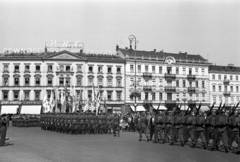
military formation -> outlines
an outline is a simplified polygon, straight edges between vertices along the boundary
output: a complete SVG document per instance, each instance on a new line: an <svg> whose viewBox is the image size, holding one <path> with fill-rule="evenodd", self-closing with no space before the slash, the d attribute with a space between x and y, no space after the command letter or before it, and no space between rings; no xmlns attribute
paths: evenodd
<svg viewBox="0 0 240 162"><path fill-rule="evenodd" d="M44 130L54 131L62 133L77 134L108 134L112 133L115 136L120 136L120 129L119 125L120 120L120 116L116 114L100 114L96 115L95 113L77 113L65 114L50 113L46 114L41 114L40 123L41 129Z"/></svg>
<svg viewBox="0 0 240 162"><path fill-rule="evenodd" d="M134 117L134 122L138 132L139 132L139 141L142 141L145 135L147 141L152 141L155 143L168 143L171 145L178 145L182 146L189 145L194 148L195 147L211 150L215 150L227 152L232 151L230 152L239 153L240 151L240 112L237 108L239 104L229 109L228 109L222 104L216 109L214 109L214 104L206 111L201 111L201 105L197 105L190 107L186 110L181 110L180 106L176 106L170 111L167 110L150 113L142 112L138 114Z"/></svg>
<svg viewBox="0 0 240 162"><path fill-rule="evenodd" d="M24 114L18 114L20 115L16 115L12 116L12 126L17 127L39 127L40 125L40 115Z"/></svg>

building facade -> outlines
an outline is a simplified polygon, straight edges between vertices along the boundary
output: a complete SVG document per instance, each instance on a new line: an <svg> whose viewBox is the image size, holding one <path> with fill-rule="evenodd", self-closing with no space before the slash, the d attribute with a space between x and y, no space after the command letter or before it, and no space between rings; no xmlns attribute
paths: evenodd
<svg viewBox="0 0 240 162"><path fill-rule="evenodd" d="M82 51L76 52L65 51L53 52L46 51L42 53L14 53L2 54L0 58L0 96L1 104L18 104L22 103L41 104L45 96L50 97L52 92L53 91L57 91L60 99L64 91L71 93L75 93L78 99L84 105L89 101L93 100L95 94L95 90L100 92L101 104L105 104L110 109L115 111L120 110L124 103L124 63L125 61L121 58L115 55L109 55L87 54ZM69 92L73 90L75 92Z"/></svg>
<svg viewBox="0 0 240 162"><path fill-rule="evenodd" d="M209 66L210 89L210 104L215 103L218 105L221 103L226 105L224 106L229 106L236 105L240 100L240 90L239 92L240 84L240 67L236 67L232 65L224 66L213 65Z"/></svg>
<svg viewBox="0 0 240 162"><path fill-rule="evenodd" d="M161 105L170 106L177 103L182 104L186 108L189 103L201 103L206 105L209 104L209 85L208 68L209 64L208 61L199 55L193 55L185 53L169 53L161 51L157 52L156 50L150 51L144 51L134 50L131 48L126 48L124 49L117 47L117 54L126 60L125 70L126 68L125 77L125 101L126 105L134 105L135 109L138 106L143 106L147 104L152 104L154 108L161 106ZM136 102L139 105L135 105Z"/></svg>

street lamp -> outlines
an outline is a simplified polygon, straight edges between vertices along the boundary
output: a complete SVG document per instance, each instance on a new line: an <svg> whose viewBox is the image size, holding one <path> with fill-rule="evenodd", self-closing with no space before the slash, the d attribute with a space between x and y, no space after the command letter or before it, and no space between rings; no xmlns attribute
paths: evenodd
<svg viewBox="0 0 240 162"><path fill-rule="evenodd" d="M135 77L134 92L134 103L135 113L136 111L136 96L137 98L136 93L136 45L137 43L136 36L132 34L131 35L130 34L128 38L130 43L130 48L133 49L132 46L133 42L134 44L134 56L135 70Z"/></svg>

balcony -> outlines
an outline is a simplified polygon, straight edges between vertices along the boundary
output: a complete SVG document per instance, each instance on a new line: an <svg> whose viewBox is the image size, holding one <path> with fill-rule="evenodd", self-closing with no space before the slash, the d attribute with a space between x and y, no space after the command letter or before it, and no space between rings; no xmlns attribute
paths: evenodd
<svg viewBox="0 0 240 162"><path fill-rule="evenodd" d="M176 87L172 86L165 86L165 92L167 92L170 93L168 92L172 93L176 92Z"/></svg>
<svg viewBox="0 0 240 162"><path fill-rule="evenodd" d="M147 92L151 92L152 90L152 86L143 86L143 91Z"/></svg>
<svg viewBox="0 0 240 162"><path fill-rule="evenodd" d="M73 75L74 72L73 69L68 70L58 69L57 68L56 73L57 75L62 74L69 74Z"/></svg>
<svg viewBox="0 0 240 162"><path fill-rule="evenodd" d="M223 84L225 85L229 85L230 81L229 79L224 79Z"/></svg>
<svg viewBox="0 0 240 162"><path fill-rule="evenodd" d="M196 75L188 74L187 77L188 80L195 80L196 79Z"/></svg>
<svg viewBox="0 0 240 162"><path fill-rule="evenodd" d="M194 87L188 87L188 93L196 93L196 88Z"/></svg>
<svg viewBox="0 0 240 162"><path fill-rule="evenodd" d="M225 97L230 97L231 93L230 91L224 91L223 94Z"/></svg>
<svg viewBox="0 0 240 162"><path fill-rule="evenodd" d="M165 79L168 80L175 80L176 78L176 74L165 73Z"/></svg>
<svg viewBox="0 0 240 162"><path fill-rule="evenodd" d="M151 79L152 77L152 73L146 72L144 72L143 75L144 80L146 80L146 81Z"/></svg>

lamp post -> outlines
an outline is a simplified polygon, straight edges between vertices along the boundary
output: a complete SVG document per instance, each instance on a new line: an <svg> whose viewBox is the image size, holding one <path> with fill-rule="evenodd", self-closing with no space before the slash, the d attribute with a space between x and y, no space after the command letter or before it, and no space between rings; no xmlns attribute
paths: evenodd
<svg viewBox="0 0 240 162"><path fill-rule="evenodd" d="M136 102L136 96L137 98L136 93L136 45L137 43L136 36L132 34L131 35L130 34L128 38L130 43L130 48L133 49L132 46L133 42L134 44L134 58L135 68L134 69L135 73L135 77L134 90L134 103L135 113L136 111L136 105L137 107Z"/></svg>

